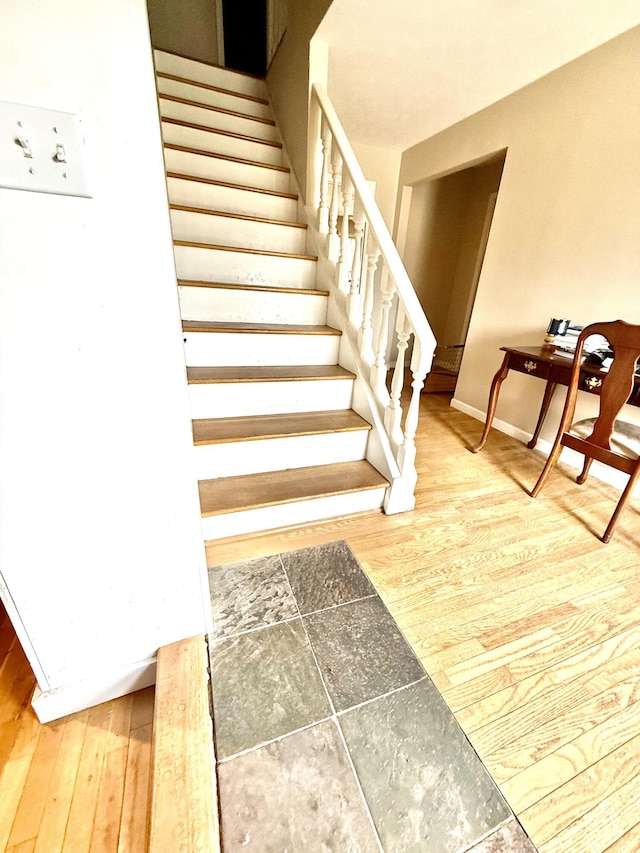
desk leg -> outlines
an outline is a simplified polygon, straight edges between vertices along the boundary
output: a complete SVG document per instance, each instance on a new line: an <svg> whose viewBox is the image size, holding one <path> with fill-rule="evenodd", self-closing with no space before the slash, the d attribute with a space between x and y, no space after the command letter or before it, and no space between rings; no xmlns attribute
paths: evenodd
<svg viewBox="0 0 640 853"><path fill-rule="evenodd" d="M501 366L495 375L493 379L490 391L488 406L484 429L482 435L478 444L470 448L471 452L476 453L482 450L486 442L495 412L497 404L500 388L509 371L509 364L510 354L506 353Z"/></svg>
<svg viewBox="0 0 640 853"><path fill-rule="evenodd" d="M528 449L534 449L536 445L539 435L548 411L557 383L550 380L548 380L546 384L544 395L538 419L532 439L527 444Z"/></svg>

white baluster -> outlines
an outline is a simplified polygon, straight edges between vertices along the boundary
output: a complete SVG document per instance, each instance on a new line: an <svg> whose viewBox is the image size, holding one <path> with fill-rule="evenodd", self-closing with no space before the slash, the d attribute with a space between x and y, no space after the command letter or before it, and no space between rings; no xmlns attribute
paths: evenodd
<svg viewBox="0 0 640 853"><path fill-rule="evenodd" d="M398 338L397 349L397 357L391 385L391 395L390 403L385 412L384 421L387 432L396 449L403 443L403 435L401 426L402 412L401 397L404 385L405 375L405 356L412 331L402 305L398 312L396 328Z"/></svg>
<svg viewBox="0 0 640 853"><path fill-rule="evenodd" d="M330 128L323 114L321 122L322 163L320 183L320 198L318 210L318 230L320 234L328 234L329 208L329 190L330 156L332 137Z"/></svg>
<svg viewBox="0 0 640 853"><path fill-rule="evenodd" d="M371 371L371 385L375 394L379 401L386 405L389 399L389 394L386 387L386 376L387 372L386 359L386 353L389 335L389 315L395 291L395 284L385 267L383 271L381 286L382 303L375 345L375 361Z"/></svg>
<svg viewBox="0 0 640 853"><path fill-rule="evenodd" d="M354 225L354 251L352 263L350 288L347 300L347 309L350 322L356 329L360 328L362 317L362 252L365 221L364 212L359 196L356 196L354 203L353 221Z"/></svg>
<svg viewBox="0 0 640 853"><path fill-rule="evenodd" d="M415 505L415 488L417 481L417 471L415 465L416 452L415 439L419 415L420 393L424 384L425 377L430 365L431 357L427 358L423 357L419 343L415 338L411 361L411 371L413 376L412 387L412 394L405 421L404 438L402 445L398 448L397 461L402 476L394 480L385 498L384 511L389 514L412 510Z"/></svg>
<svg viewBox="0 0 640 853"><path fill-rule="evenodd" d="M331 202L329 212L328 232L327 253L330 260L336 261L338 253L338 242L337 223L339 214L340 202L340 195L342 168L342 157L335 142L332 148L331 165L332 184L331 197Z"/></svg>
<svg viewBox="0 0 640 853"><path fill-rule="evenodd" d="M363 359L371 365L374 361L372 317L374 294L375 275L380 254L380 250L371 236L372 247L367 249L365 282L362 313L362 323L359 331L358 340L359 351Z"/></svg>
<svg viewBox="0 0 640 853"><path fill-rule="evenodd" d="M353 212L354 190L353 184L348 173L344 172L342 178L342 218L340 232L340 240L338 261L336 271L336 282L339 289L345 294L349 292L349 266L348 262L349 248L349 229L351 218Z"/></svg>
<svg viewBox="0 0 640 853"><path fill-rule="evenodd" d="M398 454L398 461L402 476L415 476L415 459L416 455L415 438L419 417L420 394L423 387L427 371L429 366L426 359L422 358L421 348L418 342L414 342L414 346L411 361L411 370L413 378L411 385L412 389L412 395L407 412L404 430L404 440Z"/></svg>

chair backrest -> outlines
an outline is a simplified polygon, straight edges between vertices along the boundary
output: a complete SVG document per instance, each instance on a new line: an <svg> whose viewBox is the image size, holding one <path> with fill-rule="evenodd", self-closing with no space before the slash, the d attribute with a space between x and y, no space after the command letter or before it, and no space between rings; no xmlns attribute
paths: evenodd
<svg viewBox="0 0 640 853"><path fill-rule="evenodd" d="M640 357L640 325L634 325L621 320L595 323L584 328L577 341L572 375L563 418L564 430L570 428L576 401L581 364L586 339L593 335L601 335L606 338L613 353L613 361L600 387L600 407L589 442L606 449L610 449L610 441L616 420L622 408L634 391L634 376L637 362Z"/></svg>

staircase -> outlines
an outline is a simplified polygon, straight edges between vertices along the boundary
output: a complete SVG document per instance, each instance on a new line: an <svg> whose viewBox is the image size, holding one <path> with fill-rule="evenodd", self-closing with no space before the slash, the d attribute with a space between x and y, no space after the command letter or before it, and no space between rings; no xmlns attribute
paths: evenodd
<svg viewBox="0 0 640 853"><path fill-rule="evenodd" d="M262 80L155 50L155 62L193 426L196 473L199 483L204 539L210 540L381 508L388 482L365 458L371 425L352 409L355 375L339 365L341 332L327 324L329 293L317 287L317 258L308 253L307 226L300 218L301 210Z"/></svg>

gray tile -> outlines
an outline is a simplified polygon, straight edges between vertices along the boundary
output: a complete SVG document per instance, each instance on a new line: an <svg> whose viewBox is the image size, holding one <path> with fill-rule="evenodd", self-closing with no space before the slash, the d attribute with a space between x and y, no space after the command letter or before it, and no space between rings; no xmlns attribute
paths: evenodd
<svg viewBox="0 0 640 853"><path fill-rule="evenodd" d="M374 594L374 589L346 542L339 541L281 554L281 558L285 568L300 610L304 614Z"/></svg>
<svg viewBox="0 0 640 853"><path fill-rule="evenodd" d="M312 614L303 618L319 666L336 710L341 711L422 678L426 673L378 595Z"/></svg>
<svg viewBox="0 0 640 853"><path fill-rule="evenodd" d="M338 719L384 848L395 853L427 850L431 853L460 853L495 829L512 814L498 790L431 681L427 678L415 684L340 715Z"/></svg>
<svg viewBox="0 0 640 853"><path fill-rule="evenodd" d="M209 644L216 744L219 758L223 758L278 737L329 716L330 708L320 675L300 620L297 619Z"/></svg>
<svg viewBox="0 0 640 853"><path fill-rule="evenodd" d="M497 830L484 839L476 845L469 849L468 853L536 853L535 847L515 818L512 818Z"/></svg>
<svg viewBox="0 0 640 853"><path fill-rule="evenodd" d="M218 768L222 833L225 851L254 851L258 853L317 853L347 853L373 853L379 849L341 740L333 721L327 721L223 763Z"/></svg>
<svg viewBox="0 0 640 853"><path fill-rule="evenodd" d="M298 615L296 605L278 554L272 556L211 568L208 573L214 636L221 637L272 624Z"/></svg>

